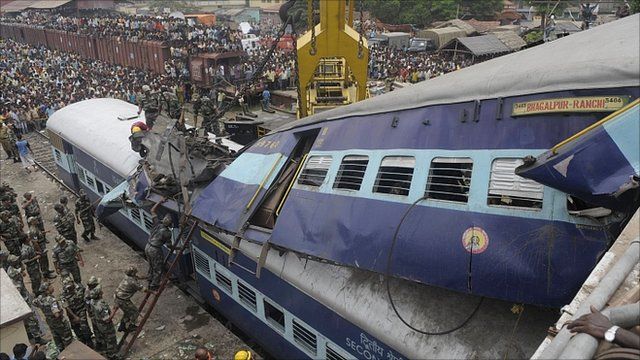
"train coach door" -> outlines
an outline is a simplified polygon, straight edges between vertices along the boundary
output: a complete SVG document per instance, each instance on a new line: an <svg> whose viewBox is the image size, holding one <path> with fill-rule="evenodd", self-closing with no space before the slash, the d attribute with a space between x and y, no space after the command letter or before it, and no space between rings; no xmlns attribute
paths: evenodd
<svg viewBox="0 0 640 360"><path fill-rule="evenodd" d="M280 172L267 191L260 205L249 219L249 224L262 228L272 230L277 220L278 210L283 204L292 185L299 168L304 161L305 156L308 154L319 132L319 128L309 131L297 134L298 142L287 161Z"/></svg>

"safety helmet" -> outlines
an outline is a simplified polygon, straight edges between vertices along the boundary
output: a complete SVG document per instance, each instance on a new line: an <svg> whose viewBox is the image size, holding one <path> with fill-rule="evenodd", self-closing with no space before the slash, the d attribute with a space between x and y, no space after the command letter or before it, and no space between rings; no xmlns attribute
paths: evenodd
<svg viewBox="0 0 640 360"><path fill-rule="evenodd" d="M246 350L239 350L234 356L234 360L250 360L252 359L252 355L250 351Z"/></svg>
<svg viewBox="0 0 640 360"><path fill-rule="evenodd" d="M142 87L142 91L147 92L151 91L150 86L148 85L143 85Z"/></svg>
<svg viewBox="0 0 640 360"><path fill-rule="evenodd" d="M133 126L131 129L131 133L136 133L141 131L141 128L137 126Z"/></svg>

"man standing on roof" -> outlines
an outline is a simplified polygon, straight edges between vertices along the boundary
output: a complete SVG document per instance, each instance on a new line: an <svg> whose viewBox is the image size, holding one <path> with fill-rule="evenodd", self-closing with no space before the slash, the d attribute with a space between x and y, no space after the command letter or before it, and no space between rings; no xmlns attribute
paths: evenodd
<svg viewBox="0 0 640 360"><path fill-rule="evenodd" d="M143 85L142 88L143 93L139 99L139 103L138 116L144 109L145 113L146 123L149 129L152 129L156 119L159 114L161 110L162 105L159 99L157 94L151 93L151 89L149 85Z"/></svg>
<svg viewBox="0 0 640 360"><path fill-rule="evenodd" d="M155 204L151 209L153 224L147 244L145 248L145 254L149 265L148 276L149 290L158 290L162 275L164 272L164 255L162 247L168 243L171 249L173 249L171 242L171 232L170 227L172 223L171 218L167 213L160 222L156 211L160 204L166 201L164 198Z"/></svg>

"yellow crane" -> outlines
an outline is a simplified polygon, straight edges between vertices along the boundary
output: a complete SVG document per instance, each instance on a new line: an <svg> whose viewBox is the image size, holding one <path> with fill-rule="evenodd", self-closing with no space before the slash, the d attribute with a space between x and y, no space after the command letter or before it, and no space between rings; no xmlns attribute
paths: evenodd
<svg viewBox="0 0 640 360"><path fill-rule="evenodd" d="M309 30L297 40L297 52L299 84L298 117L302 118L320 111L362 100L367 97L367 74L369 54L366 38L363 33L363 24L359 24L361 31L357 32L353 27L355 0L319 0L319 23L315 24L315 0L307 0Z"/></svg>

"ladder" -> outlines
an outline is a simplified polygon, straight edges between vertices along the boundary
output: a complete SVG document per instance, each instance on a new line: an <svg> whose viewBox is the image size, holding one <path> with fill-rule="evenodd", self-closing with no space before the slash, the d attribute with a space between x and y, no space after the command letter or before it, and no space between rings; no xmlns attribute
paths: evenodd
<svg viewBox="0 0 640 360"><path fill-rule="evenodd" d="M143 318L133 333L133 337L127 342L123 350L121 350L120 355L124 357L129 352L142 330L146 322L150 316L160 296L169 282L171 274L176 266L184 251L188 246L198 223L197 221L193 221L190 227L186 237L182 245L178 250L161 280L158 290L147 292L138 309ZM124 334L118 344L118 348L121 349L131 332L127 331ZM170 251L165 260L165 264L174 252L175 249ZM181 230L179 239L185 233ZM145 312L145 307L149 302L149 305ZM185 222L185 228L187 225Z"/></svg>

